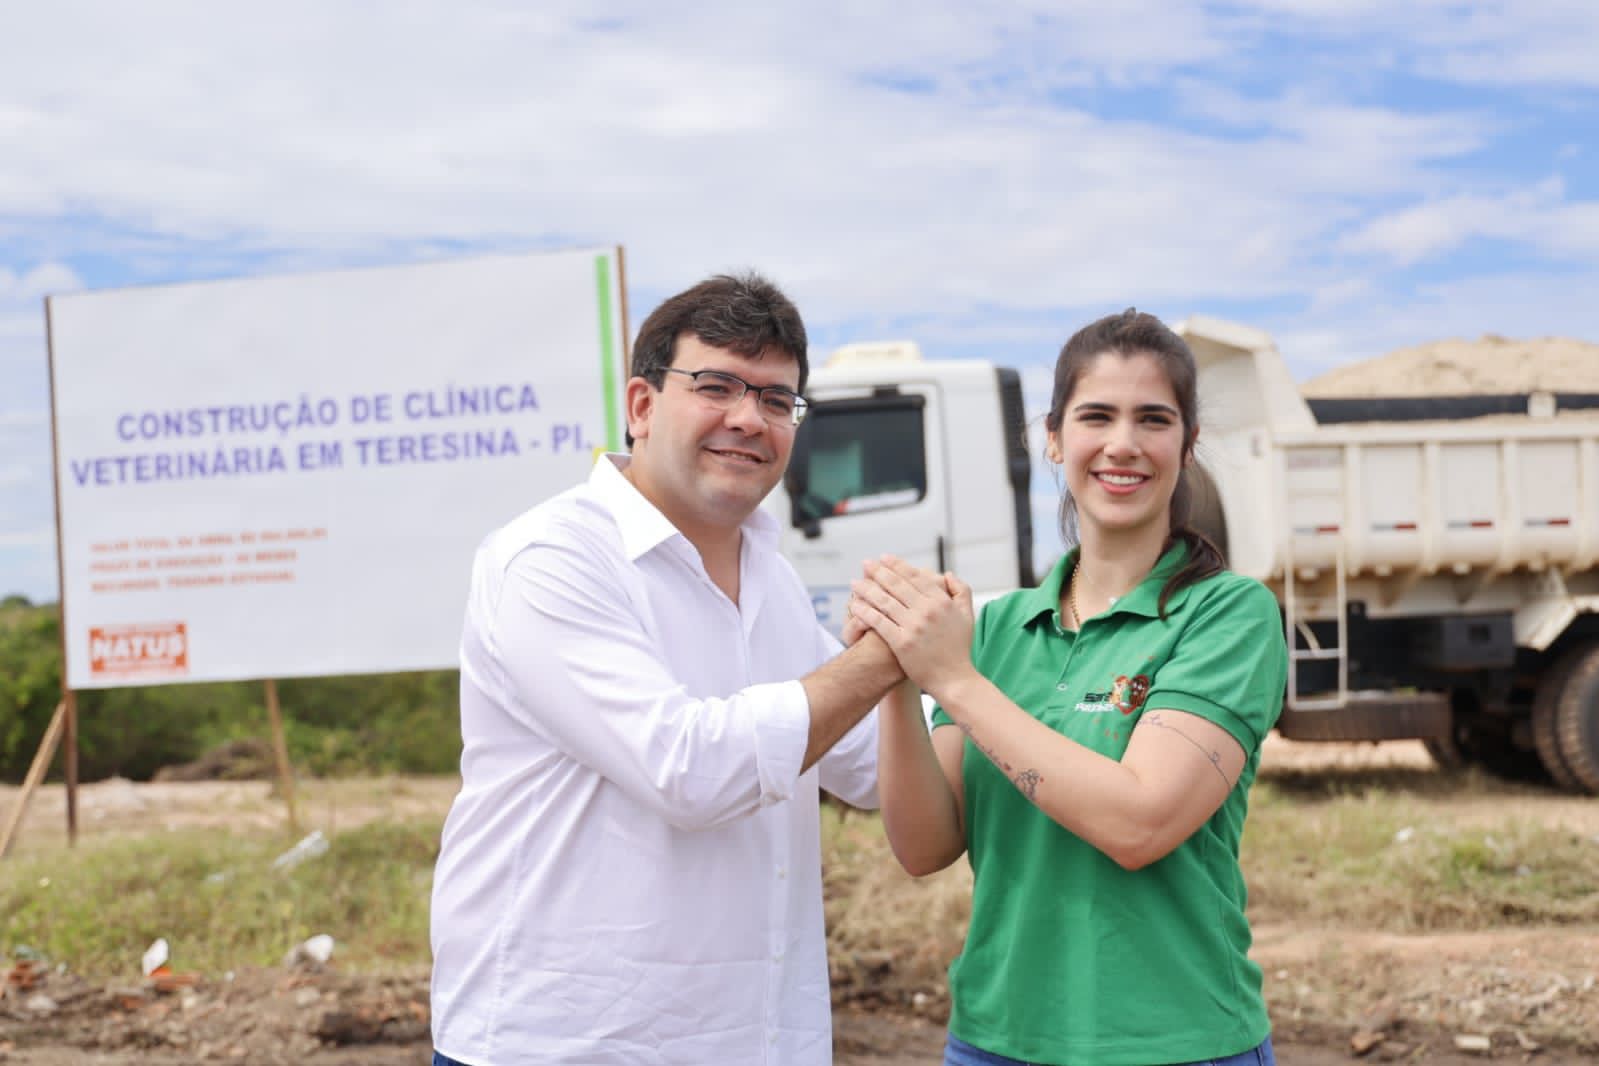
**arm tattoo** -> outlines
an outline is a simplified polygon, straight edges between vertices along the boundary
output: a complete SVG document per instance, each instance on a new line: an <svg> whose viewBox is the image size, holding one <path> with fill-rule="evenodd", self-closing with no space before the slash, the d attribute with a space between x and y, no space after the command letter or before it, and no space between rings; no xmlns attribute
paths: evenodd
<svg viewBox="0 0 1599 1066"><path fill-rule="evenodd" d="M1212 766L1221 778L1229 792L1234 786L1220 766L1221 754L1218 750L1209 750L1180 729L1166 721L1158 711L1143 716L1141 723L1158 728L1165 729L1182 737L1198 750Z"/></svg>
<svg viewBox="0 0 1599 1066"><path fill-rule="evenodd" d="M1012 772L1012 766L981 742L974 734L970 725L964 722L957 722L958 728L999 768L1008 775Z"/></svg>
<svg viewBox="0 0 1599 1066"><path fill-rule="evenodd" d="M1042 775L1035 769L1025 769L1019 772L1014 772L1012 766L977 738L968 724L963 722L956 722L957 726L992 763L1011 779L1018 789L1031 801L1036 803L1038 786L1043 782Z"/></svg>

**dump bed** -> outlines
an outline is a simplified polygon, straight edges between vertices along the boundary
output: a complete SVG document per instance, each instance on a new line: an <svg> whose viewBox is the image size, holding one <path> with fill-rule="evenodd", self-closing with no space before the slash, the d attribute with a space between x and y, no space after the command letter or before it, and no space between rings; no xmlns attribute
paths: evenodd
<svg viewBox="0 0 1599 1066"><path fill-rule="evenodd" d="M1195 351L1200 370L1201 425L1200 458L1216 500L1209 522L1226 543L1232 568L1269 583L1286 602L1298 595L1298 618L1339 618L1346 601L1358 600L1369 616L1512 611L1520 644L1543 648L1576 611L1599 607L1599 419L1590 412L1557 412L1547 396L1533 397L1534 414L1450 420L1319 424L1300 395L1268 334L1212 319L1194 318L1179 326ZM1540 609L1559 602L1559 620Z"/></svg>

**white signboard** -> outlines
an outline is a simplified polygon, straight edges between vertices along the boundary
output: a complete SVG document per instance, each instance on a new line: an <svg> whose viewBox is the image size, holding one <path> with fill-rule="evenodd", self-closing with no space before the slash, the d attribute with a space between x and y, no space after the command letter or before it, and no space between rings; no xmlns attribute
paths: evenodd
<svg viewBox="0 0 1599 1066"><path fill-rule="evenodd" d="M454 666L473 550L491 528L586 477L597 449L622 447L625 330L619 248L284 277L174 285L54 296L48 300L67 685L72 688L417 670Z"/></svg>

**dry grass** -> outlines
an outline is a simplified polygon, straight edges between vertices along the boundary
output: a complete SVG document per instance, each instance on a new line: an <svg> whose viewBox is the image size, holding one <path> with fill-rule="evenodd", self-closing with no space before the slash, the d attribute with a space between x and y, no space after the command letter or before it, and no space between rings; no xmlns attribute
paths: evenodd
<svg viewBox="0 0 1599 1066"><path fill-rule="evenodd" d="M211 972L274 962L300 938L327 931L339 941L340 966L356 972L427 964L426 909L440 821L452 789L450 781L373 779L306 790L301 808L328 817L332 851L287 876L270 869L271 859L286 846L280 812L264 794L231 814L202 786L152 786L133 804L126 784L105 794L103 827L90 806L90 832L88 846L66 850L53 827L34 836L29 847L0 865L0 959L24 944L87 974L124 975L155 936L173 939L176 966ZM1502 929L1507 926L1599 928L1599 800L1563 797L1467 775L1444 775L1411 766L1267 774L1257 784L1243 852L1254 922L1305 929L1336 928L1391 934ZM960 950L970 907L970 872L964 860L931 878L911 879L894 861L875 815L824 807L824 875L835 982L843 998L899 1004L942 1000L946 965ZM202 792L207 813L167 817L155 800Z"/></svg>
<svg viewBox="0 0 1599 1066"><path fill-rule="evenodd" d="M949 963L961 949L970 913L971 872L964 860L925 878L908 877L892 856L877 815L855 812L841 817L831 806L824 808L824 886L830 958L836 1000L914 1006L920 993L923 1008L934 1008L947 997L945 974Z"/></svg>
<svg viewBox="0 0 1599 1066"><path fill-rule="evenodd" d="M378 821L331 837L329 852L286 871L271 866L286 844L279 833L238 834L214 829L187 830L100 844L81 851L56 850L7 860L0 886L0 960L26 949L88 977L137 979L141 954L159 936L170 940L173 970L219 975L232 970L277 964L290 949L314 934L334 936L341 966L356 972L384 972L426 963L428 895L441 823L435 820L403 824Z"/></svg>
<svg viewBox="0 0 1599 1066"><path fill-rule="evenodd" d="M1336 789L1290 790L1268 779L1256 787L1242 855L1254 919L1396 932L1490 929L1507 925L1599 925L1599 836L1558 822L1550 825L1529 812L1525 791L1466 777L1430 790L1399 791L1371 782ZM1464 822L1450 815L1451 797L1455 790L1500 790L1504 799L1499 818L1486 820L1480 815Z"/></svg>

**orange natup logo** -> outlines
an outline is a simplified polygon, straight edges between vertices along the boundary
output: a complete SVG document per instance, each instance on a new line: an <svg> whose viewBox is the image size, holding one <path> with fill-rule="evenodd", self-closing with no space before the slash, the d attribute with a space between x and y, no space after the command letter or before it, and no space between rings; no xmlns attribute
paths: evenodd
<svg viewBox="0 0 1599 1066"><path fill-rule="evenodd" d="M180 622L164 623L140 623L91 627L89 633L90 671L92 676L110 676L154 673L169 674L186 674L188 667L188 649L185 623Z"/></svg>

